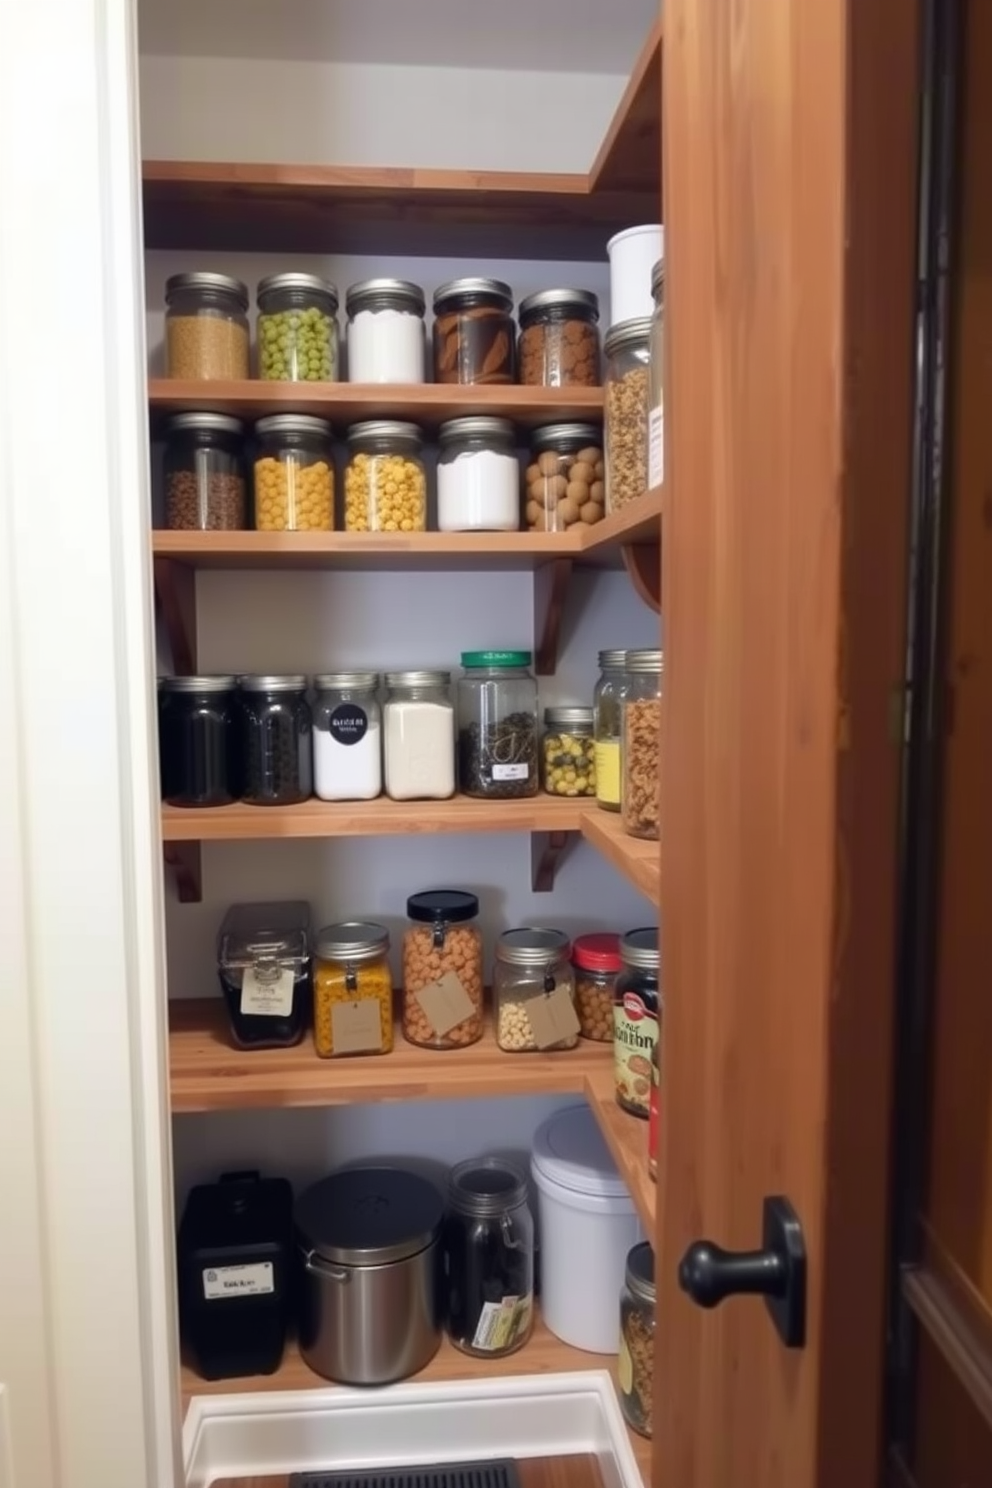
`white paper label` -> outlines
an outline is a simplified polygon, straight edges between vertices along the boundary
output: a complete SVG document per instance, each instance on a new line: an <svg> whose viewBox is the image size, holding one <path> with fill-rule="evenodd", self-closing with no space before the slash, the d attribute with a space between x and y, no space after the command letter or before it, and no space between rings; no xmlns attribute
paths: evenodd
<svg viewBox="0 0 992 1488"><path fill-rule="evenodd" d="M664 477L664 408L657 408L649 411L648 428L648 485L653 488L662 484Z"/></svg>
<svg viewBox="0 0 992 1488"><path fill-rule="evenodd" d="M244 1015L288 1017L292 1011L294 983L294 971L290 968L281 968L276 976L261 978L253 967L244 971L241 991L240 1012Z"/></svg>
<svg viewBox="0 0 992 1488"><path fill-rule="evenodd" d="M491 771L493 780L498 781L526 780L529 774L530 766L525 762L508 764L494 764Z"/></svg>
<svg viewBox="0 0 992 1488"><path fill-rule="evenodd" d="M529 1326L532 1300L529 1295L525 1297L507 1297L498 1303L484 1303L471 1345L481 1351L502 1351L511 1347L518 1337L525 1335Z"/></svg>
<svg viewBox="0 0 992 1488"><path fill-rule="evenodd" d="M202 1272L204 1298L210 1300L268 1294L275 1292L274 1269L271 1261L251 1264L235 1265L207 1269Z"/></svg>

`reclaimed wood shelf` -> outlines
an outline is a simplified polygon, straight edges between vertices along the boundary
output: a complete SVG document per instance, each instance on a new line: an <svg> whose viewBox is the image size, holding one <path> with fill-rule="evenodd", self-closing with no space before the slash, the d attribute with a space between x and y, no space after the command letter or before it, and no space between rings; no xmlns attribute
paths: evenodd
<svg viewBox="0 0 992 1488"><path fill-rule="evenodd" d="M587 807L581 815L580 828L583 838L595 848L636 888L656 907L660 898L660 843L631 837L623 830L620 814Z"/></svg>

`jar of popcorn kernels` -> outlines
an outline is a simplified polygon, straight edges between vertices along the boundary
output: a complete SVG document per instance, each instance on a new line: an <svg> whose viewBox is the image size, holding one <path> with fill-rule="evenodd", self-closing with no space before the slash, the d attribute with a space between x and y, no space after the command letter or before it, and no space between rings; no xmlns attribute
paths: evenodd
<svg viewBox="0 0 992 1488"><path fill-rule="evenodd" d="M414 424L389 420L376 420L353 425L347 432L349 456L344 478L344 528L351 532L422 532L426 530L427 506L425 469L421 455L423 440L422 431Z"/></svg>

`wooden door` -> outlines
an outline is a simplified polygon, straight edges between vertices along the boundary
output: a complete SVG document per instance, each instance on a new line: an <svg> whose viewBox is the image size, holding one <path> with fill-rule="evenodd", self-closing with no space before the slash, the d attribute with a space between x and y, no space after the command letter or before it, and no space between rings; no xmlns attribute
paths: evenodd
<svg viewBox="0 0 992 1488"><path fill-rule="evenodd" d="M662 924L665 982L654 1484L670 1488L873 1488L880 1459L899 741L911 453L917 127L917 10L909 0L666 0L663 117L668 323L668 449L663 536L663 609L666 661L662 770ZM705 1312L680 1291L676 1268L689 1243L703 1236L736 1251L760 1245L763 1198L787 1195L802 1222L808 1255L806 1347L784 1347L760 1298L732 1298Z"/></svg>

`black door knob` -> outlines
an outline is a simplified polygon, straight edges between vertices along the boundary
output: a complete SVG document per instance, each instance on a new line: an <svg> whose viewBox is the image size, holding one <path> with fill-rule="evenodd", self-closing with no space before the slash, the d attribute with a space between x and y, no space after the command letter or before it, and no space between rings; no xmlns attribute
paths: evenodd
<svg viewBox="0 0 992 1488"><path fill-rule="evenodd" d="M763 1208L763 1247L759 1251L731 1252L708 1240L699 1240L689 1246L679 1265L678 1278L681 1289L699 1306L707 1309L715 1307L732 1295L762 1295L786 1347L796 1348L804 1345L806 1257L802 1228L793 1208L783 1196L765 1198Z"/></svg>

